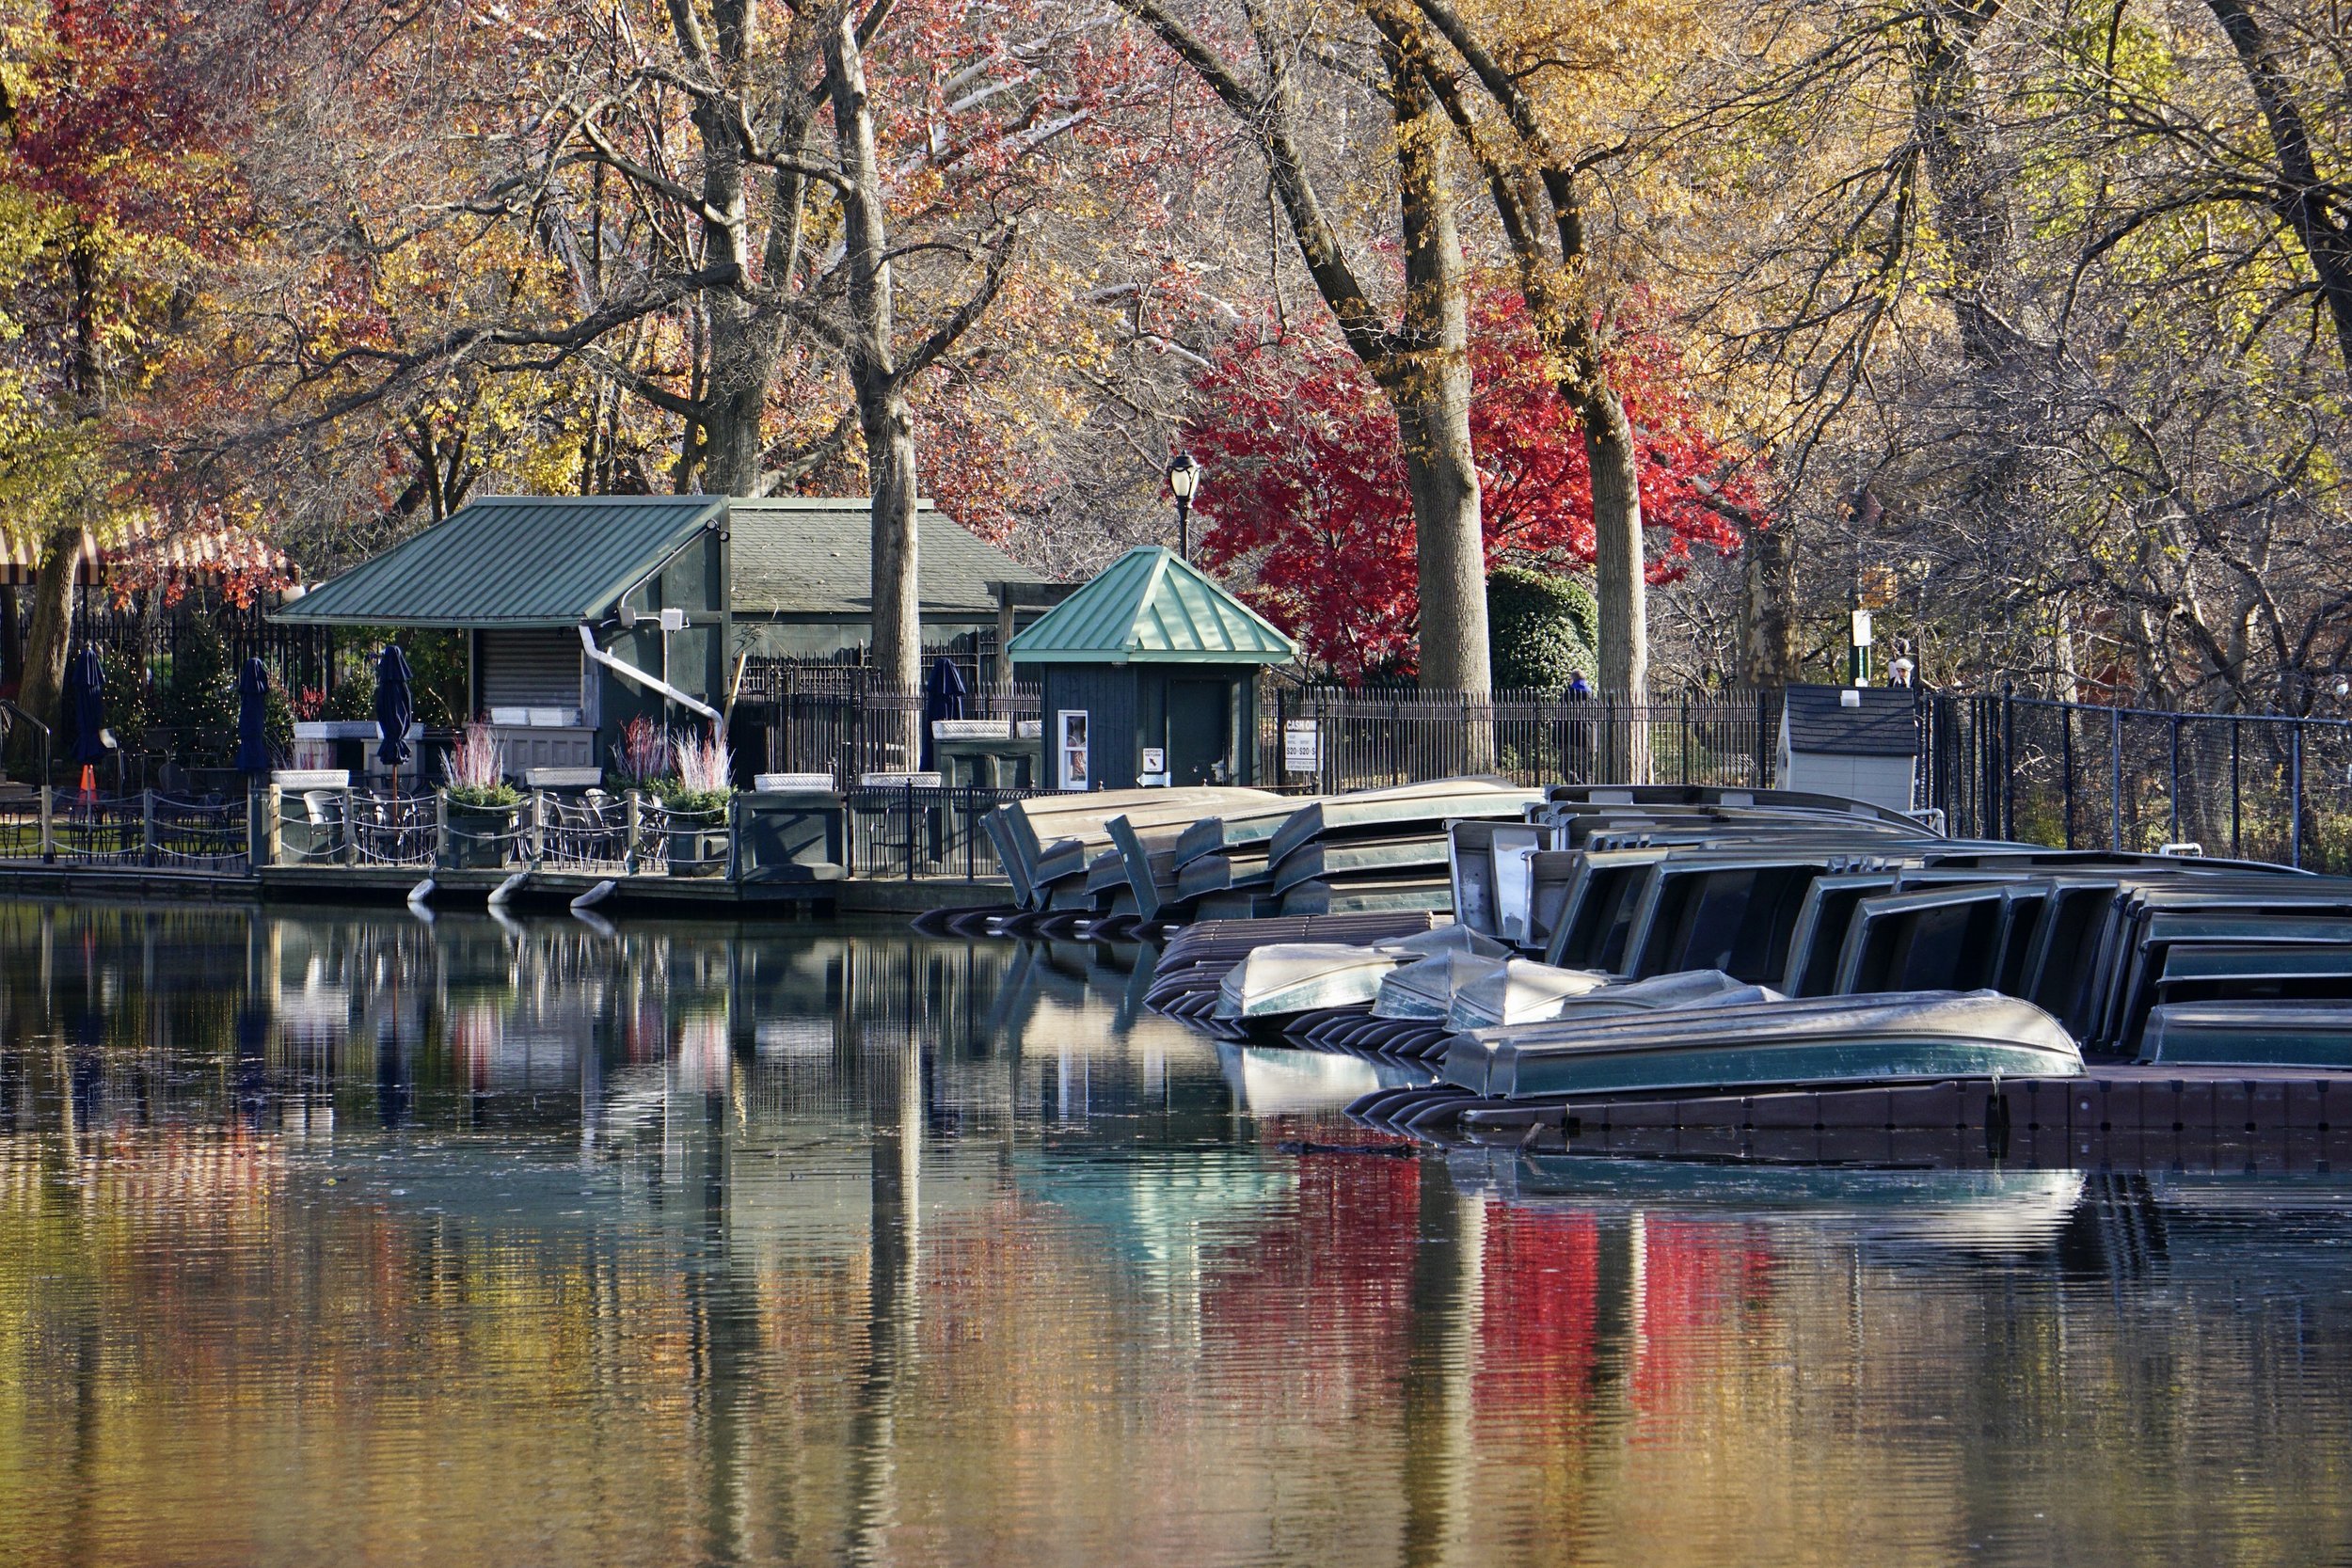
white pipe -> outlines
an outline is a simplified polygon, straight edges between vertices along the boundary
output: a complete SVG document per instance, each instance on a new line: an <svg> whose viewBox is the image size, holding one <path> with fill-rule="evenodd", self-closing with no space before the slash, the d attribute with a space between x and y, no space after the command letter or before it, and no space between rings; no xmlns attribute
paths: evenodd
<svg viewBox="0 0 2352 1568"><path fill-rule="evenodd" d="M665 681L630 664L598 646L592 628L583 623L579 628L586 654L592 660L612 670L623 678L644 689L663 696L710 721L717 721L723 718L718 711L701 701L675 688Z"/></svg>

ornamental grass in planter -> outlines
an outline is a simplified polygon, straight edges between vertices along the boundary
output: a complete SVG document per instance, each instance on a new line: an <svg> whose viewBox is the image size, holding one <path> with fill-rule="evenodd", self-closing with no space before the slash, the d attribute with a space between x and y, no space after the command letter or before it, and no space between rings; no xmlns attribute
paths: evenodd
<svg viewBox="0 0 2352 1568"><path fill-rule="evenodd" d="M457 869L490 869L505 863L521 800L520 793L504 780L501 747L487 725L479 721L467 724L458 742L449 749L445 766L446 835L439 853L442 865Z"/></svg>
<svg viewBox="0 0 2352 1568"><path fill-rule="evenodd" d="M729 808L733 793L731 751L723 739L714 735L707 738L689 736L678 737L673 744L675 776L654 781L651 786L663 806L668 824L667 857L669 875L680 877L716 877L725 874L729 849Z"/></svg>

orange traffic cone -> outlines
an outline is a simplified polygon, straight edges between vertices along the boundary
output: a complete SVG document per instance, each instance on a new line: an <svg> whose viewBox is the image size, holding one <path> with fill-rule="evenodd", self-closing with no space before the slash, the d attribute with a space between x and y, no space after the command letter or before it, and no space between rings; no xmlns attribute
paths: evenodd
<svg viewBox="0 0 2352 1568"><path fill-rule="evenodd" d="M94 765L86 764L82 769L80 780L80 792L85 798L94 800L96 791L95 773Z"/></svg>

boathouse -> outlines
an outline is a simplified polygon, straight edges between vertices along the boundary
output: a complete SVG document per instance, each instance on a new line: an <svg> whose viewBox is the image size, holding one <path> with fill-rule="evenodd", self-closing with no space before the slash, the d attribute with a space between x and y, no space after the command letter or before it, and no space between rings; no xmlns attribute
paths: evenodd
<svg viewBox="0 0 2352 1568"><path fill-rule="evenodd" d="M1297 657L1293 641L1195 567L1163 546L1132 549L1012 640L1008 654L1016 670L1040 680L1047 784L1062 790L1254 783L1257 689L1262 670Z"/></svg>
<svg viewBox="0 0 2352 1568"><path fill-rule="evenodd" d="M1787 689L1777 746L1778 782L1782 789L1847 797L1901 813L1914 806L1916 762L1920 748L1916 691L1904 688L1792 686Z"/></svg>
<svg viewBox="0 0 2352 1568"><path fill-rule="evenodd" d="M727 710L748 660L853 661L866 643L871 613L870 507L864 498L748 499L704 496L489 497L290 602L273 617L280 623L346 628L446 628L467 635L469 711L490 719L511 769L599 767L632 716L711 719ZM953 653L986 679L1002 627L1054 591L1044 579L924 502L917 515L925 653Z"/></svg>

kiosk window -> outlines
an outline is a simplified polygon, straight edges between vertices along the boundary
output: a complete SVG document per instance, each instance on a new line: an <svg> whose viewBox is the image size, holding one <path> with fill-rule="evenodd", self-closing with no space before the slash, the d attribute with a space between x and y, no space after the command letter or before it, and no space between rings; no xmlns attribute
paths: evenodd
<svg viewBox="0 0 2352 1568"><path fill-rule="evenodd" d="M1063 790L1087 790L1089 786L1088 712L1064 710L1059 713L1059 784Z"/></svg>

